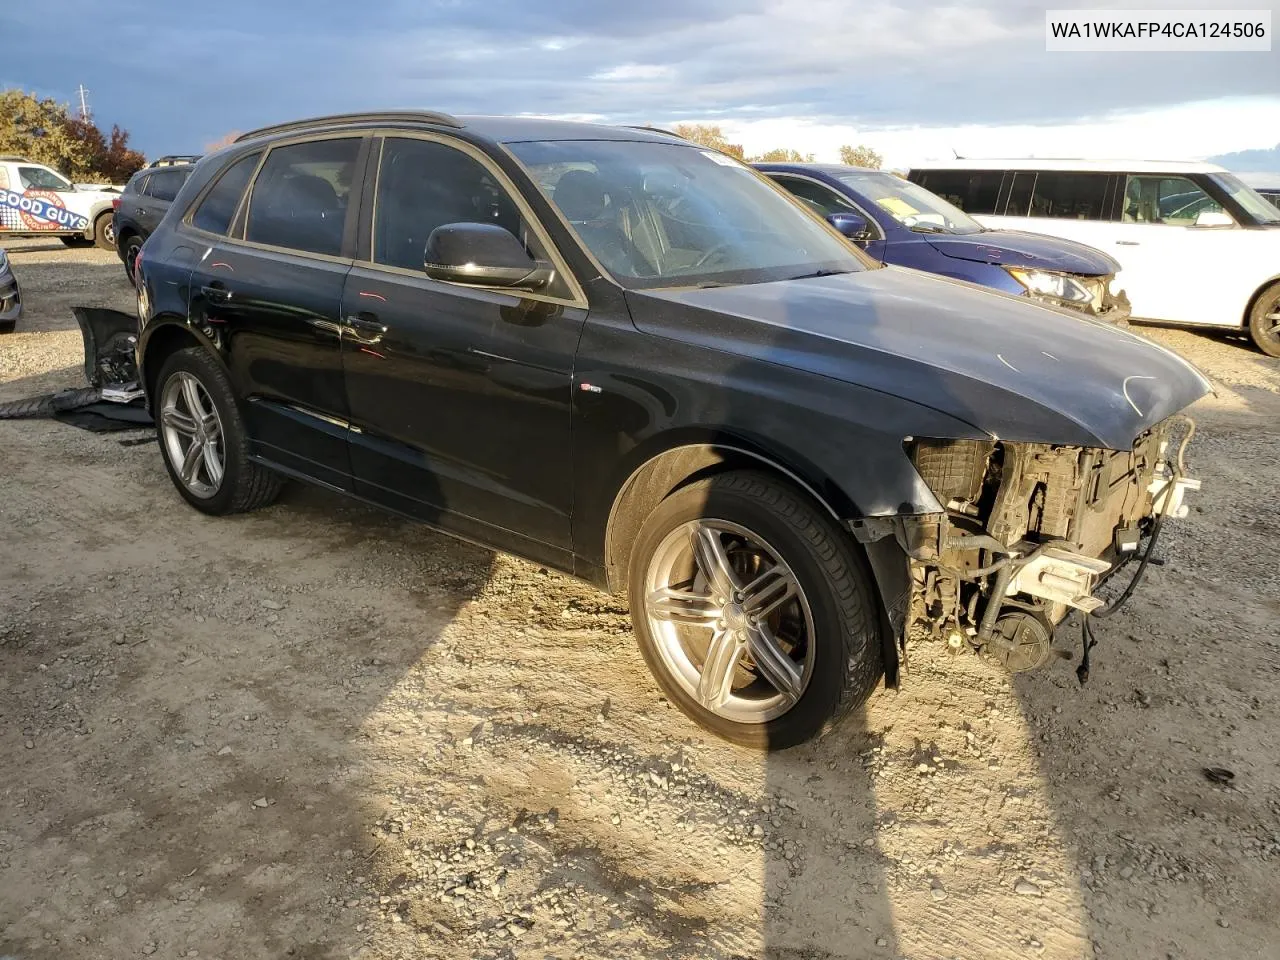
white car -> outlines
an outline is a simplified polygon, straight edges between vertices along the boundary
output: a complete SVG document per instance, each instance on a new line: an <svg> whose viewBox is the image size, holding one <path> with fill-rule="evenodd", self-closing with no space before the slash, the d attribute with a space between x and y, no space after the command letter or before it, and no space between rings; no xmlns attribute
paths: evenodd
<svg viewBox="0 0 1280 960"><path fill-rule="evenodd" d="M963 160L922 164L911 169L909 179L941 195L992 228L1024 230L1083 242L1113 256L1122 265L1113 286L1127 292L1133 319L1180 325L1246 329L1263 352L1280 358L1280 212L1223 167L1199 162L1100 160Z"/></svg>
<svg viewBox="0 0 1280 960"><path fill-rule="evenodd" d="M119 191L108 188L87 188L73 183L50 167L14 156L0 156L0 238L57 236L69 245L92 243L103 249L114 249L113 200L119 199Z"/></svg>

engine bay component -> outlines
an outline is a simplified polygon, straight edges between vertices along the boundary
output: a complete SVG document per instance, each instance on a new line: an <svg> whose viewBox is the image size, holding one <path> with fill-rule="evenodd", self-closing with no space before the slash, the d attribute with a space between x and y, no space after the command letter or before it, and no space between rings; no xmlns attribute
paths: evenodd
<svg viewBox="0 0 1280 960"><path fill-rule="evenodd" d="M1030 596L1090 612L1103 605L1103 601L1093 596L1093 590L1097 577L1111 569L1111 563L1056 547L1050 547L1041 551L1027 563L1019 567L1011 579L1006 592L1010 596L1024 593Z"/></svg>
<svg viewBox="0 0 1280 960"><path fill-rule="evenodd" d="M1027 611L1014 611L1002 614L996 622L991 635L984 647L983 652L1011 672L1026 672L1042 666L1050 656L1052 632L1048 623L1040 617Z"/></svg>

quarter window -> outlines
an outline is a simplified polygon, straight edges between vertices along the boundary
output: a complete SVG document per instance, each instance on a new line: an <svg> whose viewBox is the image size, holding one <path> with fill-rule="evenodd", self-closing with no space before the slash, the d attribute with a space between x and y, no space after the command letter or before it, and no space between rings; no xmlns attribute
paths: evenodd
<svg viewBox="0 0 1280 960"><path fill-rule="evenodd" d="M1222 212L1222 206L1191 180L1184 177L1128 176L1124 198L1123 221L1129 223L1153 223L1185 226L1193 224L1201 212Z"/></svg>
<svg viewBox="0 0 1280 960"><path fill-rule="evenodd" d="M1000 171L926 170L911 178L930 191L942 197L968 214L997 214L997 203L1004 174Z"/></svg>
<svg viewBox="0 0 1280 960"><path fill-rule="evenodd" d="M238 160L222 173L214 186L205 196L192 217L192 225L202 230L221 235L226 234L235 215L246 186L260 158L260 153L253 153Z"/></svg>
<svg viewBox="0 0 1280 960"><path fill-rule="evenodd" d="M361 141L358 137L314 141L278 147L271 150L251 190L245 234L248 241L306 252L334 256L341 255L345 222Z"/></svg>
<svg viewBox="0 0 1280 960"><path fill-rule="evenodd" d="M1104 204L1109 174L1099 173L1074 173L1051 171L1042 171L1036 174L1018 173L1013 192L1018 193L1022 189L1021 178L1028 176L1034 176L1034 186L1031 193L1029 216L1060 219L1099 220L1104 219Z"/></svg>
<svg viewBox="0 0 1280 960"><path fill-rule="evenodd" d="M388 138L385 142L378 176L373 231L373 260L379 264L422 271L427 241L433 230L442 225L461 222L494 224L505 228L522 241L534 260L547 260L546 254L523 220L517 205L486 167L469 154L440 142L405 138Z"/></svg>

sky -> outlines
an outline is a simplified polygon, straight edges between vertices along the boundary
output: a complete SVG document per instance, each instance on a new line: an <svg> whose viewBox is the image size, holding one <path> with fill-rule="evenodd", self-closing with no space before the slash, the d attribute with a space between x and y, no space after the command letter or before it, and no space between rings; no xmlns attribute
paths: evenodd
<svg viewBox="0 0 1280 960"><path fill-rule="evenodd" d="M1124 3L1008 0L491 0L221 0L217 3L160 4L152 0L60 0L52 22L47 4L5 0L0 5L0 88L17 86L72 104L82 83L99 126L122 125L146 154L199 152L225 134L290 119L364 109L432 108L454 113L527 114L594 119L614 123L716 122L749 153L786 145L834 161L841 143L871 145L895 167L954 155L1196 158L1276 145L1280 138L1280 45L1270 53L1049 53L1044 50L1045 7L1147 8L1268 6L1275 0L1128 0Z"/></svg>

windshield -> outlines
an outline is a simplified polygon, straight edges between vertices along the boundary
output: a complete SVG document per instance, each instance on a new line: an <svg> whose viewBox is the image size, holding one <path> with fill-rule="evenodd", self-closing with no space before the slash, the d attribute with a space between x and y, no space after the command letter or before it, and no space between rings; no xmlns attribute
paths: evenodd
<svg viewBox="0 0 1280 960"><path fill-rule="evenodd" d="M52 171L42 167L19 167L20 178L25 189L41 189L57 191L69 191L73 189L70 183Z"/></svg>
<svg viewBox="0 0 1280 960"><path fill-rule="evenodd" d="M891 174L876 172L850 172L840 174L837 178L878 205L903 225L918 232L946 233L963 235L981 232L986 228L958 208L922 187Z"/></svg>
<svg viewBox="0 0 1280 960"><path fill-rule="evenodd" d="M1235 176L1228 173L1209 174L1212 181L1229 195L1244 211L1250 220L1256 223L1280 223L1277 208Z"/></svg>
<svg viewBox="0 0 1280 960"><path fill-rule="evenodd" d="M552 204L556 206L591 253L624 287L635 288L754 283L865 269L867 264L846 242L743 164L721 154L689 146L656 142L620 141L539 141L507 144Z"/></svg>

